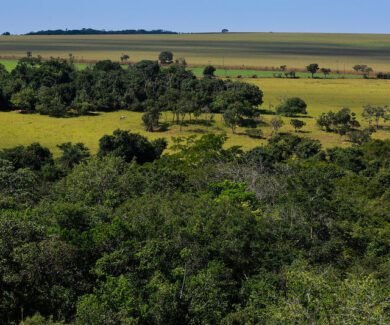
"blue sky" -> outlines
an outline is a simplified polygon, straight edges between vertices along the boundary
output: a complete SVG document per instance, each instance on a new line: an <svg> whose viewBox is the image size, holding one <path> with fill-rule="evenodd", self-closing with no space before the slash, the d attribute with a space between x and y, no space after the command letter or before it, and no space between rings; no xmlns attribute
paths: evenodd
<svg viewBox="0 0 390 325"><path fill-rule="evenodd" d="M1 15L0 22L0 32L22 33L45 29L69 29L87 27L99 29L163 29L181 32L208 32L219 31L223 28L227 28L232 31L295 32L341 32L364 33L390 33L390 24L388 20L390 9L390 0L231 0L70 0L2 0L0 8Z"/></svg>

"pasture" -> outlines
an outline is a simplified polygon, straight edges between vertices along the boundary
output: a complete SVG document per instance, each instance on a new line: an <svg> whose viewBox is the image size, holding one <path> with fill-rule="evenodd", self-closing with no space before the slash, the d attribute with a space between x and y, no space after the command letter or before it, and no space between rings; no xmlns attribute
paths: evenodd
<svg viewBox="0 0 390 325"><path fill-rule="evenodd" d="M203 66L209 64L239 69L262 68L276 68L283 64L291 68L303 69L309 63L318 63L323 67L328 67L335 71L346 72L350 71L355 64L366 64L370 66L376 71L390 72L390 35L380 34L318 34L288 33L232 33L224 34L216 33L212 34L147 35L127 35L77 36L0 36L0 56L5 57L23 57L29 50L35 55L41 55L46 58L53 56L67 58L70 52L74 55L78 61L109 59L118 61L122 53L127 53L132 61L138 61L144 59L155 59L162 50L172 51L176 57L185 57L188 63L194 66Z"/></svg>
<svg viewBox="0 0 390 325"><path fill-rule="evenodd" d="M97 150L99 138L119 128L129 130L145 135L151 139L165 137L170 141L172 137L187 136L195 134L200 135L209 132L226 132L229 138L226 146L239 145L246 149L252 148L265 142L265 139L256 139L246 136L244 128L238 128L235 135L225 126L220 115L215 116L213 125L205 126L194 121L188 122L181 131L178 125L170 125L166 131L151 133L144 131L141 121L142 113L122 111L111 113L103 113L97 116L84 116L76 118L54 118L38 115L25 115L14 112L0 112L0 148L12 147L18 145L26 145L36 141L50 148L56 154L60 153L56 145L65 142L84 142L94 154ZM347 107L357 113L358 120L365 124L361 117L362 106L366 104L376 104L381 105L390 104L390 81L366 80L361 79L329 80L318 80L300 79L296 80L276 79L250 80L257 84L264 92L264 102L262 109L272 111L279 101L286 97L297 96L302 97L308 104L308 117L301 118L307 123L300 135L320 140L324 147L345 146L349 145L345 138L333 133L327 133L317 128L315 119L320 113ZM273 116L269 114L263 114L261 128L266 139L270 136L272 131L268 123ZM373 137L382 139L390 137L388 131L381 130L373 135ZM285 124L281 130L283 132L293 132L288 118L284 118ZM163 122L170 123L172 118L169 113L163 113L161 120ZM126 119L120 119L123 115Z"/></svg>

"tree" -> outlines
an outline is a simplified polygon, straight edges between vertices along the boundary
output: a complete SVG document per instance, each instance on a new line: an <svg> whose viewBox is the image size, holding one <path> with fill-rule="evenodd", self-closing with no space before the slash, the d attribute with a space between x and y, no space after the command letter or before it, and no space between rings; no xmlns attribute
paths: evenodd
<svg viewBox="0 0 390 325"><path fill-rule="evenodd" d="M319 68L320 69L318 64L314 63L311 64L306 67L306 70L311 73L312 77L313 78L314 78L314 74L318 72Z"/></svg>
<svg viewBox="0 0 390 325"><path fill-rule="evenodd" d="M51 165L54 163L52 154L48 148L42 146L38 143L33 143L27 147L23 146L19 146L12 148L7 149L3 149L0 153L0 158L11 162L15 169L28 168L34 171L41 171L44 165Z"/></svg>
<svg viewBox="0 0 390 325"><path fill-rule="evenodd" d="M37 100L37 96L36 91L30 87L24 87L26 88L22 88L19 92L13 94L11 98L11 101L12 105L18 109L25 110L30 112L34 111L36 106Z"/></svg>
<svg viewBox="0 0 390 325"><path fill-rule="evenodd" d="M290 123L294 128L296 133L297 132L302 128L302 127L306 125L307 124L303 121L296 119L292 119L291 118Z"/></svg>
<svg viewBox="0 0 390 325"><path fill-rule="evenodd" d="M324 127L326 132L331 132L332 130L331 126L332 126L334 119L334 113L332 112L328 112L330 113L322 113L317 120L317 124L323 129Z"/></svg>
<svg viewBox="0 0 390 325"><path fill-rule="evenodd" d="M306 110L307 106L306 102L300 98L296 97L292 97L285 100L279 105L276 108L276 113L281 115L290 116L294 116L298 114L307 114Z"/></svg>
<svg viewBox="0 0 390 325"><path fill-rule="evenodd" d="M360 123L356 120L356 113L351 112L349 108L343 108L336 112L322 113L317 120L317 124L322 128L326 128L324 129L328 132L336 132L342 135L344 135L349 131L354 128L360 127Z"/></svg>
<svg viewBox="0 0 390 325"><path fill-rule="evenodd" d="M323 73L325 78L331 73L331 69L329 68L321 68L321 72Z"/></svg>
<svg viewBox="0 0 390 325"><path fill-rule="evenodd" d="M153 142L149 142L144 136L117 129L112 136L106 135L99 140L99 149L98 156L106 156L108 155L123 158L126 162L130 162L134 159L138 163L142 164L147 162L151 162L159 158L162 152L160 146L158 151Z"/></svg>
<svg viewBox="0 0 390 325"><path fill-rule="evenodd" d="M356 65L352 68L357 72L361 72L365 78L369 77L369 74L374 71L373 70L372 68L366 65Z"/></svg>
<svg viewBox="0 0 390 325"><path fill-rule="evenodd" d="M207 78L211 78L215 77L214 74L216 70L217 69L213 66L209 65L205 67L203 71L203 76Z"/></svg>
<svg viewBox="0 0 390 325"><path fill-rule="evenodd" d="M365 130L353 130L347 133L347 135L350 141L355 144L360 145L361 145L370 141L371 141L371 134L372 134L371 130L367 129L363 129Z"/></svg>
<svg viewBox="0 0 390 325"><path fill-rule="evenodd" d="M223 33L227 33L230 31L227 29L222 29L221 33L222 32Z"/></svg>
<svg viewBox="0 0 390 325"><path fill-rule="evenodd" d="M280 68L281 71L285 72L287 69L287 65L281 65Z"/></svg>
<svg viewBox="0 0 390 325"><path fill-rule="evenodd" d="M384 106L364 105L362 115L364 119L365 119L369 122L370 126L374 120L377 128L379 128L379 123L380 119L382 119L386 120L386 114L388 110L388 107Z"/></svg>
<svg viewBox="0 0 390 325"><path fill-rule="evenodd" d="M284 124L283 120L279 117L274 117L272 118L270 123L273 130L273 133L277 134L279 130Z"/></svg>
<svg viewBox="0 0 390 325"><path fill-rule="evenodd" d="M93 67L94 70L97 71L102 71L106 72L113 71L120 71L122 68L119 63L115 62L113 62L110 60L105 60L101 61L98 61Z"/></svg>
<svg viewBox="0 0 390 325"><path fill-rule="evenodd" d="M237 127L241 120L239 112L240 108L240 103L236 103L231 105L230 105L228 109L223 113L223 116L225 124L231 128L233 134L235 134L235 131Z"/></svg>
<svg viewBox="0 0 390 325"><path fill-rule="evenodd" d="M57 147L62 151L62 155L59 159L59 161L64 168L67 169L72 169L83 161L87 159L90 155L88 148L82 143L80 143L72 144L71 142L67 142L59 145Z"/></svg>
<svg viewBox="0 0 390 325"><path fill-rule="evenodd" d="M15 168L11 161L5 160L0 157L0 207L6 205L7 203L20 204L32 204L37 199L38 185L38 178L33 171L27 168Z"/></svg>
<svg viewBox="0 0 390 325"><path fill-rule="evenodd" d="M148 100L145 104L147 107L145 112L142 117L142 120L145 127L146 131L151 132L153 132L155 128L159 126L159 120L161 116L161 111L159 107L158 103L152 100Z"/></svg>
<svg viewBox="0 0 390 325"><path fill-rule="evenodd" d="M2 33L2 36L10 36L11 35L10 32L6 32Z"/></svg>
<svg viewBox="0 0 390 325"><path fill-rule="evenodd" d="M121 62L124 63L128 61L130 57L128 54L123 54L120 58Z"/></svg>
<svg viewBox="0 0 390 325"><path fill-rule="evenodd" d="M160 60L161 65L167 65L173 63L173 53L169 51L164 51L160 53L159 58L159 62Z"/></svg>

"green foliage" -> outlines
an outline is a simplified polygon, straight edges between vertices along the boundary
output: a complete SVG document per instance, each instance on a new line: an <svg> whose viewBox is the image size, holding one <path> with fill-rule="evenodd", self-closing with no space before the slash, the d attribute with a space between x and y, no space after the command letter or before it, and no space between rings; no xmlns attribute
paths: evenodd
<svg viewBox="0 0 390 325"><path fill-rule="evenodd" d="M389 141L376 140L348 148L335 148L322 151L318 141L284 133L273 136L266 145L244 152L237 147L225 148L226 135L212 135L176 139L170 151L161 156L166 144L163 140L150 141L126 131L117 131L103 141L104 150L98 157L88 157L88 152L82 144L61 144L64 155L54 162L41 147L10 149L0 162L0 323L47 324L71 323L82 324L239 324L318 323L373 324L388 323L389 269L388 241L390 230L388 221L390 172ZM60 169L58 180L40 177L46 166ZM146 164L146 153L153 149L154 157ZM42 166L42 157L50 158Z"/></svg>
<svg viewBox="0 0 390 325"><path fill-rule="evenodd" d="M162 152L161 142L166 140L160 140L158 148L154 146L154 143L150 142L144 137L138 134L134 134L127 131L116 130L111 137L107 135L100 139L99 143L99 151L98 155L102 157L109 155L123 158L126 162L131 162L133 159L139 163L144 163L152 161L159 158ZM166 148L166 141L165 146Z"/></svg>
<svg viewBox="0 0 390 325"><path fill-rule="evenodd" d="M173 63L173 53L169 51L164 51L159 54L159 60L162 65L165 65Z"/></svg>
<svg viewBox="0 0 390 325"><path fill-rule="evenodd" d="M279 105L276 108L276 113L281 115L290 116L294 116L298 114L307 114L306 107L307 109L307 105L302 99L295 97L293 98L289 98L285 100Z"/></svg>
<svg viewBox="0 0 390 325"><path fill-rule="evenodd" d="M11 162L15 169L24 168L28 168L35 171L40 171L43 167L48 164L53 164L52 154L49 149L43 147L38 143L34 143L26 147L20 146L8 149L3 149L0 153L0 158Z"/></svg>
<svg viewBox="0 0 390 325"><path fill-rule="evenodd" d="M203 71L203 76L206 77L210 78L214 77L214 72L215 74L216 68L213 66L209 65L205 67Z"/></svg>
<svg viewBox="0 0 390 325"><path fill-rule="evenodd" d="M368 121L370 126L371 126L374 121L377 129L378 127L379 129L379 122L382 118L385 122L388 119L389 109L387 106L381 106L365 105L363 108L362 117Z"/></svg>
<svg viewBox="0 0 390 325"><path fill-rule="evenodd" d="M336 132L342 135L344 135L348 132L356 128L360 127L360 123L356 119L356 114L351 112L349 108L343 108L336 112L322 113L317 120L317 124L323 129L327 132Z"/></svg>
<svg viewBox="0 0 390 325"><path fill-rule="evenodd" d="M290 124L294 127L295 131L296 132L305 126L307 124L304 121L296 119L291 119L290 122Z"/></svg>
<svg viewBox="0 0 390 325"><path fill-rule="evenodd" d="M314 78L314 74L318 72L319 68L320 69L318 64L314 63L311 64L306 67L306 70L311 73L312 77L313 78Z"/></svg>
<svg viewBox="0 0 390 325"><path fill-rule="evenodd" d="M272 129L274 134L277 134L279 130L284 124L283 120L279 117L273 117L270 122Z"/></svg>
<svg viewBox="0 0 390 325"><path fill-rule="evenodd" d="M82 162L90 156L89 150L85 146L83 143L79 143L73 144L71 142L67 142L57 146L59 147L57 148L61 149L62 153L61 157L59 158L59 162L60 162L64 169L72 169L78 164Z"/></svg>

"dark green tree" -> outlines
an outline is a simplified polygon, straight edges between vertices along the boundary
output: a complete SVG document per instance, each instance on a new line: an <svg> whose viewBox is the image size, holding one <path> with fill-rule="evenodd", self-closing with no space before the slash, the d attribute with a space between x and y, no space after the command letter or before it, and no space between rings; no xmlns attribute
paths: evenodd
<svg viewBox="0 0 390 325"><path fill-rule="evenodd" d="M169 51L164 51L159 54L159 60L162 65L167 65L173 63L173 53Z"/></svg>
<svg viewBox="0 0 390 325"><path fill-rule="evenodd" d="M215 77L214 72L215 74L216 68L213 66L209 65L205 67L203 71L203 76L207 78L211 78Z"/></svg>
<svg viewBox="0 0 390 325"><path fill-rule="evenodd" d="M292 97L294 98L289 98L285 100L280 104L276 107L276 113L281 115L290 116L294 116L298 114L307 114L307 105L305 101L300 98L296 97Z"/></svg>
<svg viewBox="0 0 390 325"><path fill-rule="evenodd" d="M317 63L313 63L309 65L306 68L307 71L311 73L312 77L313 79L314 77L314 76L318 71L320 69L318 64Z"/></svg>
<svg viewBox="0 0 390 325"><path fill-rule="evenodd" d="M121 130L115 130L112 136L107 135L101 138L99 142L99 149L98 156L104 156L109 155L123 158L126 162L131 162L133 159L140 164L153 161L161 156L161 148L157 149L153 144L144 137L140 135Z"/></svg>
<svg viewBox="0 0 390 325"><path fill-rule="evenodd" d="M297 131L301 129L307 124L304 121L296 119L292 119L291 118L290 123L293 127L296 133L297 132L299 132Z"/></svg>

